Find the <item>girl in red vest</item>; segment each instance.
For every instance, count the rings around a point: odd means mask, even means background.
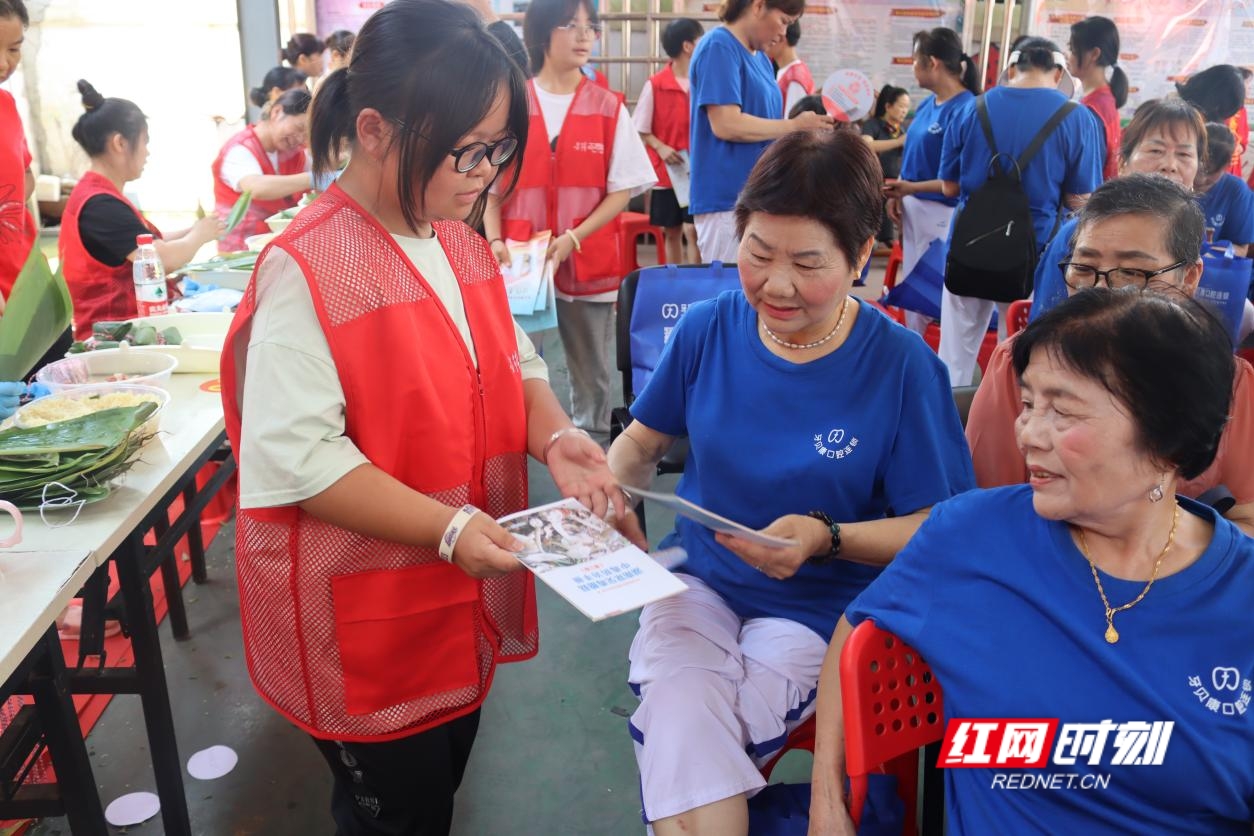
[[[332,807],[338,834],[448,833],[458,786],[477,730],[479,711],[497,663],[530,658],[538,642],[533,580],[510,551],[520,546],[494,519],[527,507],[527,453],[546,463],[560,491],[605,514],[611,501],[622,518],[622,500],[599,447],[569,423],[547,382],[545,365],[511,318],[499,266],[485,241],[464,222],[480,216],[491,183],[528,137],[526,88],[521,72],[468,6],[441,0],[392,0],[363,24],[347,67],[326,76],[313,107],[310,133],[316,171],[332,168],[345,141],[352,151],[344,174],[263,250],[224,346],[222,376],[227,431],[238,456],[241,488],[236,554],[245,652],[252,680],[264,700],[312,737],[334,775]],[[449,66],[459,69],[455,96],[446,84]]]
[[[0,300],[7,297],[36,240],[37,230],[34,219],[27,207],[27,202],[34,190],[34,177],[30,168],[32,158],[26,142],[24,130],[13,96],[6,91],[0,90]],[[0,83],[7,81],[17,68],[21,58],[21,49],[29,22],[28,12],[21,0],[0,0]]]
[[[131,263],[137,254],[136,237],[150,233],[167,272],[172,272],[190,261],[199,249],[224,231],[224,224],[216,217],[204,217],[189,228],[164,237],[123,194],[124,184],[141,176],[148,156],[148,132],[146,116],[129,100],[102,97],[87,81],[77,82],[85,111],[77,121],[71,134],[90,158],[90,167],[71,192],[62,218],[59,249],[62,268],[74,305],[75,337],[82,340],[90,336],[94,322],[135,318],[137,310]]]
[[[558,326],[571,378],[572,412],[576,426],[608,438],[616,292],[623,275],[619,246],[619,217],[632,195],[642,193],[655,183],[653,169],[619,95],[588,81],[582,71],[602,30],[589,0],[533,0],[525,13],[524,34],[535,77],[528,82],[527,100],[532,141],[523,154],[517,192],[506,201],[494,194],[485,217],[485,231],[494,253],[503,263],[510,258],[503,239],[524,240],[545,229],[553,232],[548,257],[556,266]]]
[[[1106,17],[1089,16],[1071,25],[1069,51],[1069,71],[1082,82],[1084,94],[1081,100],[1098,118],[1101,123],[1106,143],[1106,152],[1103,168],[1104,179],[1110,179],[1118,175],[1122,127],[1118,111],[1126,104],[1128,92],[1128,80],[1123,70],[1117,66],[1120,47],[1119,33],[1116,24]],[[1110,79],[1105,78],[1109,69]]]
[[[683,206],[679,204],[666,164],[687,167],[685,151],[689,148],[690,105],[688,67],[697,42],[704,33],[704,27],[693,18],[681,18],[668,24],[662,35],[662,47],[671,59],[667,66],[646,81],[641,91],[632,120],[645,145],[657,179],[650,201],[650,223],[663,229],[667,263],[684,264],[684,235],[689,241],[689,263],[700,263],[701,259],[697,245],[695,228],[686,197]]]
[[[244,191],[252,192],[252,200],[244,219],[219,242],[219,250],[225,252],[246,250],[246,237],[270,231],[264,220],[277,212],[296,206],[299,198],[313,187],[306,148],[309,121],[307,112],[312,98],[306,88],[298,87],[284,92],[270,105],[259,123],[245,128],[227,141],[212,165],[216,212],[226,218]]]
[[[800,23],[798,19],[792,21],[788,26],[784,37],[777,40],[765,50],[777,68],[776,80],[785,104],[781,115],[786,117],[800,99],[815,92],[815,83],[809,68],[799,56],[796,49],[801,33]]]

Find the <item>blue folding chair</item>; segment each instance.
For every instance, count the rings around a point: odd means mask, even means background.
[[[689,305],[714,297],[723,291],[740,287],[738,270],[735,265],[714,262],[700,265],[668,265],[639,269],[625,277],[618,290],[618,313],[616,331],[616,365],[622,377],[624,406],[613,409],[611,416],[611,443],[631,423],[630,406],[651,377],[671,331]],[[657,473],[682,473],[688,450],[688,439],[679,439],[658,464]]]

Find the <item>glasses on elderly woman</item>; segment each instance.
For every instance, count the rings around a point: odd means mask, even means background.
[[[1063,273],[1065,283],[1073,289],[1079,290],[1095,287],[1099,281],[1112,289],[1129,288],[1145,289],[1153,279],[1167,273],[1187,266],[1187,262],[1181,261],[1160,269],[1151,271],[1135,268],[1119,267],[1104,271],[1087,264],[1065,261],[1058,264]]]

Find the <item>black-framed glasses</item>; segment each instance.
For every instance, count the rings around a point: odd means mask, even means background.
[[[1069,287],[1077,290],[1095,287],[1099,281],[1105,282],[1106,286],[1113,289],[1132,287],[1143,289],[1156,277],[1187,266],[1188,262],[1181,261],[1160,269],[1151,271],[1135,268],[1118,267],[1108,270],[1099,270],[1091,265],[1075,262],[1063,261],[1058,265],[1063,273],[1064,281]]]
[[[460,173],[470,172],[486,158],[493,167],[500,167],[512,158],[518,147],[518,139],[511,134],[494,143],[474,142],[448,151],[449,155],[453,157],[456,171]],[[430,141],[430,138],[410,128],[400,119],[390,119],[405,131],[411,131],[424,140]]]
[[[554,27],[556,30],[570,34],[572,34],[577,38],[584,36],[593,41],[597,40],[601,37],[602,31],[602,26],[598,23],[583,25],[571,21]]]

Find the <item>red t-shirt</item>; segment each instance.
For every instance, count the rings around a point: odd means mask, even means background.
[[[1106,180],[1112,179],[1118,175],[1119,148],[1121,140],[1121,124],[1113,93],[1108,85],[1103,85],[1081,99],[1082,103],[1091,109],[1101,121],[1106,142],[1106,156],[1103,167],[1103,175]]]
[[[26,206],[25,191],[25,174],[32,161],[14,98],[6,91],[0,90],[0,293],[7,299],[14,283],[31,250],[37,236],[36,222]]]

